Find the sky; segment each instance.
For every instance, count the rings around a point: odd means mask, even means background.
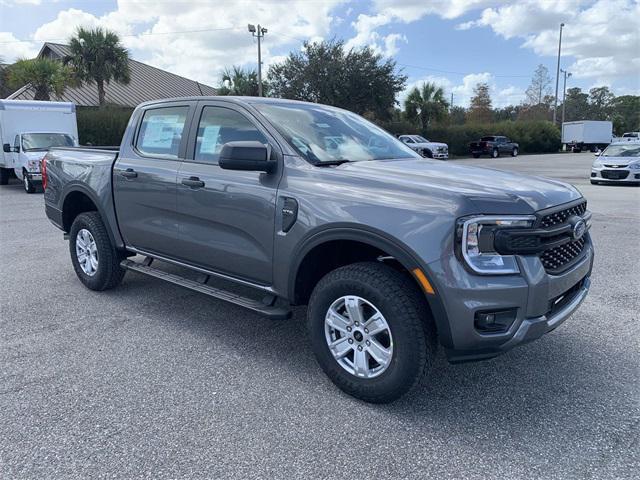
[[[443,87],[448,98],[453,94],[453,105],[467,106],[477,82],[488,82],[495,108],[520,103],[534,71],[540,63],[548,67],[554,90],[560,22],[564,22],[561,67],[572,73],[566,85],[587,90],[595,86],[608,85],[616,95],[640,94],[640,0],[523,0],[517,1],[463,0],[294,0],[0,0],[0,57],[6,62],[36,55],[45,40],[64,44],[78,26],[102,26],[117,32],[134,59],[212,86],[218,86],[222,69],[235,65],[253,68],[257,66],[257,42],[247,30],[247,23],[260,24],[268,29],[262,44],[264,68],[285,58],[289,52],[300,50],[304,41],[344,39],[348,48],[369,46],[382,55],[393,59],[408,78],[407,89],[398,96],[401,102],[408,89],[425,81],[432,81]]]

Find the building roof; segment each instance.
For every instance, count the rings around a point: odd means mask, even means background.
[[[130,107],[134,107],[143,102],[171,97],[194,96],[209,96],[216,95],[216,90],[211,87],[131,59],[129,59],[130,77],[130,83],[125,85],[113,82],[105,86],[105,99],[108,104]],[[54,100],[72,102],[79,106],[98,106],[98,93],[96,83],[90,82],[77,87],[68,87],[60,97],[52,98]],[[71,53],[67,45],[46,42],[37,56],[62,60]],[[33,100],[35,92],[28,84],[7,97],[8,99]]]

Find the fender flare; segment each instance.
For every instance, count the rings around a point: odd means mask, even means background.
[[[373,228],[360,225],[344,224],[338,224],[319,228],[312,231],[303,238],[292,254],[292,262],[288,282],[288,298],[294,299],[296,280],[301,264],[308,253],[314,248],[324,243],[335,240],[350,240],[362,242],[384,251],[395,258],[408,272],[412,272],[414,268],[420,268],[434,288],[435,295],[424,294],[431,311],[440,341],[445,345],[451,343],[451,333],[448,318],[437,287],[432,281],[428,270],[425,265],[409,247],[399,243],[396,239],[383,232]]]
[[[97,212],[99,213],[104,223],[111,242],[115,246],[119,248],[123,247],[123,242],[119,235],[117,237],[113,230],[113,226],[109,222],[108,217],[97,196],[91,189],[80,183],[72,183],[66,186],[61,196],[60,209],[62,217],[60,218],[64,218],[64,205],[69,195],[70,195],[76,192],[82,193],[88,197],[96,207]]]

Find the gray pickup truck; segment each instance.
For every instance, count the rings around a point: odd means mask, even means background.
[[[551,180],[424,159],[401,142],[359,116],[343,110],[316,104],[264,98],[201,97],[164,100],[142,104],[134,112],[119,149],[53,148],[43,160],[46,214],[69,240],[71,261],[79,279],[89,289],[102,290],[118,286],[127,270],[156,277],[276,319],[289,317],[291,305],[308,305],[308,333],[319,364],[335,384],[349,394],[369,402],[389,402],[408,392],[426,372],[440,346],[452,363],[489,358],[537,338],[557,327],[576,310],[587,294],[594,255],[589,233],[591,215],[580,192],[570,185]],[[220,287],[220,283],[252,288]]]

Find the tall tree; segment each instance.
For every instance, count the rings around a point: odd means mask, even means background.
[[[119,83],[128,84],[130,80],[129,57],[128,52],[121,43],[117,34],[99,27],[94,29],[86,29],[81,27],[77,31],[75,37],[71,38],[69,44],[71,53],[64,61],[73,68],[77,79],[81,82],[95,82],[98,92],[98,102],[101,107],[105,104],[105,86],[114,81]]]
[[[216,91],[220,95],[258,96],[258,83],[257,72],[254,70],[245,70],[239,66],[234,66],[230,69],[225,69],[221,76],[221,85]],[[263,81],[263,92],[268,92],[268,87],[267,82]]]
[[[461,106],[452,106],[449,112],[449,123],[452,125],[461,125],[466,122],[466,118],[467,112],[465,108]]]
[[[640,131],[640,96],[626,95],[616,97],[611,103],[612,112],[612,119],[614,123],[616,133],[619,135],[625,132],[634,131]]]
[[[416,86],[409,93],[405,101],[405,111],[408,119],[420,124],[423,129],[427,129],[433,120],[441,120],[446,114],[449,105],[445,98],[443,89],[435,84],[430,82],[425,82],[420,87]]]
[[[33,59],[21,59],[7,68],[8,84],[14,91],[26,85],[30,85],[35,91],[34,99],[39,100],[50,101],[52,95],[57,97],[61,96],[67,86],[73,83],[73,79],[71,74],[71,70],[60,62],[49,58],[37,58]]]
[[[470,103],[470,107],[468,111],[468,118],[470,122],[481,123],[487,123],[492,121],[493,114],[492,107],[492,101],[490,96],[489,85],[486,83],[478,83],[474,89],[474,95],[471,99]]]
[[[407,77],[396,71],[396,63],[390,59],[385,60],[369,48],[345,51],[343,41],[332,40],[315,43],[305,42],[303,50],[299,52],[292,52],[283,62],[272,65],[268,73],[268,77],[271,96],[323,103],[348,109],[360,114],[368,112],[380,119],[390,119],[392,110],[396,103],[396,96],[405,86]]]
[[[589,90],[589,102],[590,106],[589,111],[591,119],[596,120],[605,120],[610,118],[611,110],[615,96],[614,96],[606,85],[601,87],[596,87]]]
[[[584,93],[579,87],[568,88],[566,93],[565,104],[565,121],[575,121],[588,119],[589,111],[588,94]]]
[[[550,100],[548,99],[554,100],[551,96],[551,80],[548,69],[544,65],[540,64],[536,69],[532,78],[531,83],[525,92],[527,104],[532,106],[536,105],[545,104]]]

